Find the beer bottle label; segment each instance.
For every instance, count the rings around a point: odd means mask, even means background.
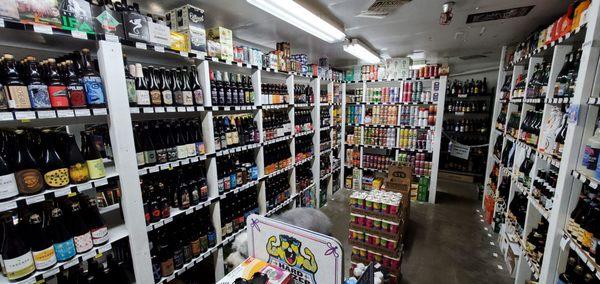
[[[48,186],[56,188],[61,187],[63,187],[69,184],[69,173],[67,168],[60,168],[62,169],[53,170],[48,172],[44,174],[44,180]]]
[[[26,86],[7,86],[5,92],[8,96],[8,105],[10,109],[31,109],[31,102],[28,94],[28,90]]]
[[[31,103],[31,107],[35,109],[41,109],[50,108],[51,106],[48,90],[48,87],[45,85],[29,85],[28,88],[29,95]]]
[[[66,261],[70,259],[74,256],[76,255],[76,249],[74,244],[73,239],[68,239],[67,241],[60,243],[56,243],[54,244],[54,248],[57,260],[60,262]]]
[[[106,226],[104,226],[99,228],[93,229],[91,231],[91,235],[93,243],[96,246],[101,245],[107,242],[109,238],[108,230]]]
[[[176,147],[172,147],[167,149],[168,159],[170,161],[174,161],[178,159],[177,156],[177,149]]]
[[[179,145],[175,148],[177,148],[177,157],[178,159],[182,159],[187,157],[187,147],[184,145]]]
[[[13,173],[5,175],[1,176],[0,177],[0,199],[7,199],[15,196],[19,194],[19,193],[15,176]]]
[[[5,88],[0,88],[0,110],[4,110],[8,109],[8,97]]]
[[[145,90],[136,90],[137,104],[140,105],[150,105],[151,103],[150,95],[149,91]]]
[[[178,105],[184,105],[184,96],[182,91],[176,91],[175,93],[174,91],[175,103]]]
[[[87,232],[83,234],[78,236],[74,236],[73,239],[77,253],[83,253],[89,251],[93,246],[92,236],[91,236],[90,232]]]
[[[84,107],[86,106],[86,102],[85,93],[83,86],[80,86],[76,85],[74,86],[69,86],[67,87],[69,99],[72,107]]]
[[[195,143],[191,143],[186,145],[188,156],[188,157],[197,156],[196,147]]]
[[[146,163],[151,164],[156,163],[157,160],[156,155],[156,151],[152,150],[148,150],[150,151],[144,151],[144,159]]]
[[[163,277],[169,276],[169,275],[173,274],[174,270],[174,263],[172,258],[170,258],[162,262],[161,263],[161,273]]]
[[[201,243],[200,245],[200,240],[199,238],[194,240],[191,243],[191,247],[193,256],[195,257],[199,256],[202,252]]]
[[[208,240],[208,246],[210,247],[214,247],[216,244],[216,234],[214,230],[212,230],[207,234]]]
[[[159,149],[156,151],[157,161],[157,162],[161,163],[165,163],[168,162],[168,156],[167,149],[163,148],[164,149]]]
[[[198,155],[204,155],[206,153],[205,144],[202,142],[197,142],[196,145],[196,151]]]
[[[158,262],[158,257],[154,257],[152,260],[152,262],[153,276],[156,283],[158,283],[162,277],[161,272],[161,266],[159,260]]]
[[[19,192],[26,195],[38,193],[42,190],[44,185],[43,178],[40,172],[36,169],[26,169],[24,170],[18,171],[15,175]]]
[[[128,99],[129,103],[137,103],[137,96],[135,84],[135,80],[131,79],[127,79],[126,82],[127,91]]]
[[[145,162],[144,152],[138,152],[136,154],[137,164],[138,166],[142,166],[146,163]]]
[[[181,248],[179,249],[174,251],[173,263],[175,268],[179,268],[183,266],[184,262],[184,258],[183,249]]]
[[[202,89],[198,89],[193,92],[194,100],[196,105],[202,105],[204,104],[204,100],[203,93]]]
[[[186,105],[192,105],[194,104],[193,97],[193,93],[190,91],[183,91],[183,104]]]
[[[163,103],[166,105],[173,105],[173,93],[169,90],[164,90],[162,93]]]
[[[162,103],[162,96],[161,92],[157,90],[154,90],[150,92],[150,96],[152,105],[161,105]]]
[[[3,259],[4,265],[4,269],[6,273],[8,280],[14,280],[22,278],[32,273],[35,269],[34,261],[30,250],[26,254],[10,259]]]
[[[82,78],[86,94],[86,100],[89,105],[101,105],[106,103],[106,100],[103,86],[101,78],[97,76],[85,76]]]
[[[200,240],[200,246],[201,252],[205,252],[207,251],[209,247],[209,243],[208,236],[206,235],[201,235]]]
[[[82,163],[77,163],[75,164],[70,166],[69,169],[69,174],[70,178],[73,183],[80,183],[87,182],[90,178],[90,176],[88,168],[86,164]]]
[[[69,102],[67,90],[66,86],[50,86],[49,85],[48,90],[52,107],[69,107]]]
[[[193,257],[192,249],[190,244],[188,244],[184,246],[183,251],[183,256],[186,263],[190,261]]]
[[[43,270],[48,268],[52,266],[57,263],[57,260],[54,248],[55,247],[51,246],[47,248],[39,251],[34,251],[32,252],[34,261],[35,262],[35,266],[37,270]]]
[[[102,158],[97,158],[99,159],[91,160],[87,160],[86,163],[90,176],[91,179],[97,179],[102,178],[106,176],[106,173],[104,165]]]

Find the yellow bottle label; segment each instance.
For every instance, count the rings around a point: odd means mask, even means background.
[[[101,158],[93,160],[87,160],[86,162],[89,172],[90,178],[93,179],[98,179],[106,176],[105,168],[103,162]]]
[[[63,187],[69,184],[70,180],[69,179],[69,173],[67,168],[60,168],[62,169],[58,169],[50,171],[44,174],[44,180],[48,186],[56,188],[61,187]]]
[[[54,265],[57,261],[55,251],[53,245],[48,248],[40,251],[35,251],[33,252],[33,256],[36,268],[40,270],[46,269]]]
[[[86,164],[84,163],[77,163],[69,167],[69,171],[70,177],[73,183],[80,183],[87,182],[90,178],[90,176],[88,168]]]

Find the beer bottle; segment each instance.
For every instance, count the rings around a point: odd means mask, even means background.
[[[142,106],[150,106],[151,102],[149,90],[144,72],[143,66],[139,63],[135,65],[136,73],[136,91],[137,105]]]
[[[15,174],[19,193],[23,195],[30,195],[40,193],[44,188],[44,181],[37,162],[29,150],[29,141],[26,134],[22,130],[18,130],[17,133],[19,143],[15,159]]]
[[[66,164],[68,167],[70,180],[74,183],[83,183],[89,181],[90,177],[89,171],[85,160],[79,148],[76,143],[74,135],[69,134],[67,139],[68,143],[68,149],[66,155]]]
[[[45,130],[44,140],[45,144],[45,148],[42,154],[42,160],[44,171],[44,180],[47,186],[51,188],[60,188],[65,186],[70,183],[69,176],[69,172],[67,167],[64,162],[58,154],[54,146],[56,143],[55,135]]]
[[[8,280],[11,281],[20,280],[25,278],[32,274],[35,270],[35,266],[31,250],[27,245],[19,234],[11,216],[6,216],[3,220],[3,227],[2,252],[2,269]]]
[[[97,179],[105,177],[106,173],[102,157],[101,156],[89,133],[81,132],[82,146],[83,157],[85,158],[89,173],[91,179]]]
[[[51,108],[50,98],[48,92],[48,87],[45,83],[41,81],[41,74],[39,68],[39,64],[35,57],[31,56],[27,57],[25,62],[26,68],[27,81],[27,86],[32,108],[35,109],[46,109]]]
[[[136,83],[135,78],[132,74],[136,73],[135,72],[135,65],[128,65],[128,63],[127,58],[125,54],[123,54],[123,61],[125,68],[125,77],[127,90],[128,100],[130,107],[135,107],[137,104]]]
[[[47,68],[48,86],[48,90],[50,98],[50,102],[53,108],[69,108],[69,103],[68,94],[66,85],[63,83],[54,58],[50,58],[47,60],[48,64]]]
[[[81,108],[87,106],[86,98],[84,86],[82,85],[76,72],[75,64],[70,60],[65,61],[65,84],[67,87],[67,92],[70,103],[71,106],[75,108]]]
[[[161,93],[157,78],[158,74],[157,75],[157,70],[152,66],[148,67],[147,79],[149,82],[149,89],[150,97],[152,105],[157,106],[163,105],[162,104],[162,93]]]
[[[62,262],[67,261],[73,258],[76,254],[76,249],[72,237],[71,233],[67,230],[66,223],[61,209],[56,205],[51,211],[51,217],[49,227],[49,234],[52,239],[57,260],[57,261]]]
[[[194,104],[194,97],[190,82],[190,75],[187,69],[187,68],[184,67],[181,74],[183,86],[182,85],[183,99],[183,105],[190,106]]]
[[[190,66],[191,73],[192,89],[194,100],[194,104],[197,105],[204,105],[204,95],[202,87],[200,84],[198,75],[198,71],[196,67],[194,66]]]
[[[91,60],[90,51],[87,49],[83,49],[81,53],[82,75],[82,81],[85,91],[87,104],[92,107],[103,107],[106,103],[106,99],[102,79],[96,71]]]
[[[48,230],[40,214],[34,213],[28,217],[28,233],[30,237],[30,246],[32,250],[32,254],[34,261],[37,270],[44,270],[54,266],[57,262],[56,256],[52,240],[48,234]]]
[[[70,206],[70,213],[68,216],[67,224],[70,232],[73,237],[73,239],[77,253],[85,253],[93,248],[93,242],[89,227],[86,224],[83,220],[82,215],[80,203],[76,200],[72,200]]]
[[[171,77],[168,72],[163,66],[160,70],[161,84],[160,91],[161,89],[163,103],[168,106],[174,105],[173,104],[173,94],[171,88],[171,82],[170,84]]]
[[[19,73],[19,69],[13,55],[9,54],[4,54],[3,76],[6,78],[5,83],[5,92],[8,97],[8,108],[20,110],[25,109],[29,109],[32,107],[28,92],[28,88],[22,81]]]

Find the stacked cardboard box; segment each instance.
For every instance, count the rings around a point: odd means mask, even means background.
[[[380,264],[388,269],[394,277],[399,277],[401,264],[403,239],[405,227],[405,207],[407,197],[400,193],[376,190],[368,191],[355,191],[351,194],[350,199],[351,218],[349,228],[349,241],[352,246],[352,254],[351,258],[353,262],[367,264],[371,262],[375,262]]]
[[[166,13],[167,22],[171,29],[171,36],[172,48],[176,50],[187,51],[191,51],[202,54],[206,54],[207,50],[207,38],[204,23],[204,10],[191,5],[184,5]]]

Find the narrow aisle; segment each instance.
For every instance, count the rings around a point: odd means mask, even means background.
[[[453,284],[478,283],[497,283],[502,284],[514,282],[508,274],[497,245],[497,239],[495,235],[489,236],[480,220],[480,204],[474,184],[439,180],[438,201],[437,205],[412,203],[409,225],[405,243],[405,252],[402,264],[403,279],[400,283],[436,283]],[[350,266],[350,259],[351,247],[347,245],[349,216],[347,199],[350,191],[340,190],[322,211],[330,217],[334,226],[333,235],[341,241],[344,246],[346,272]],[[490,242],[494,243],[493,247]]]

